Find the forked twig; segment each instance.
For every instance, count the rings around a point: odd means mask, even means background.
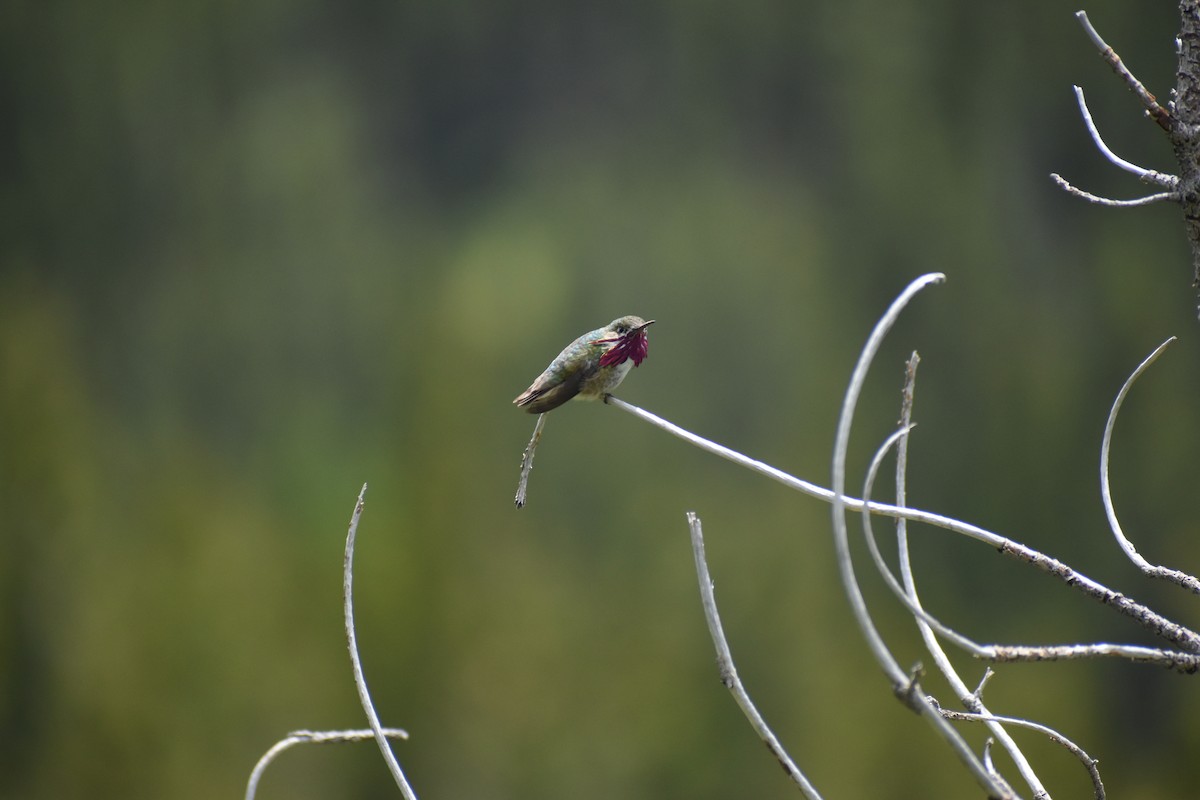
[[[1144,182],[1153,183],[1172,190],[1178,187],[1179,177],[1143,168],[1116,155],[1103,140],[1087,106],[1083,90],[1079,85],[1073,87],[1082,117],[1095,145],[1108,160],[1116,166],[1135,175]]]
[[[367,730],[310,731],[304,730],[294,731],[271,747],[257,762],[249,777],[245,796],[247,800],[254,800],[258,784],[265,769],[278,755],[297,744],[310,743],[352,742],[375,739],[404,797],[408,800],[416,800],[416,796],[406,781],[387,739],[408,739],[408,733],[402,729],[382,727],[372,704],[363,674],[357,647],[353,614],[352,585],[352,562],[357,528],[364,507],[367,484],[364,484],[358,496],[348,529],[344,557],[343,580],[343,603],[345,632],[352,665],[355,684],[371,727]]]
[[[1092,123],[1080,90],[1076,87],[1080,107],[1098,148],[1117,166],[1133,171],[1145,180],[1168,187],[1170,191],[1128,201],[1120,201],[1094,195],[1076,188],[1057,175],[1052,176],[1062,189],[1089,202],[1112,207],[1140,206],[1165,200],[1177,202],[1182,206],[1186,233],[1191,247],[1193,266],[1193,288],[1200,287],[1200,204],[1196,194],[1197,133],[1200,128],[1196,125],[1198,89],[1197,70],[1200,17],[1195,0],[1180,0],[1182,27],[1175,41],[1178,64],[1175,97],[1164,107],[1131,72],[1117,54],[1099,34],[1083,10],[1075,14],[1088,36],[1106,61],[1138,98],[1146,112],[1166,134],[1178,165],[1178,177],[1145,170],[1116,157],[1101,140]]]
[[[900,519],[895,521],[899,565],[904,584],[903,598],[917,613],[917,626],[923,641],[936,666],[965,707],[981,713],[989,713],[982,700],[983,685],[991,669],[985,670],[985,678],[974,691],[969,690],[938,640],[938,635],[946,637],[960,646],[965,638],[952,631],[953,636],[947,636],[947,628],[928,619],[919,600],[908,541],[906,520]],[[1035,798],[1048,797],[1048,793],[1027,758],[1004,728],[997,722],[988,722],[988,729],[1010,756]],[[904,430],[912,430],[916,375],[920,360],[919,354],[914,351],[906,364],[901,406],[900,424]],[[909,438],[906,434],[898,439],[895,476],[897,505],[904,506],[907,501],[907,462]],[[870,534],[870,517],[863,513],[864,531]],[[969,651],[980,657],[979,646],[969,640],[965,640],[976,649]],[[869,498],[869,484],[865,484],[864,499]],[[873,480],[874,461],[867,480]],[[875,536],[869,535],[869,541],[873,544]]]
[[[938,641],[937,635],[941,635],[979,658],[989,658],[993,648],[979,645],[945,626],[928,614],[921,605],[916,590],[909,553],[905,520],[896,520],[900,565],[905,584],[901,587],[889,570],[876,545],[869,514],[863,511],[864,534],[877,568],[895,594],[914,615],[927,650],[959,699],[967,708],[989,714],[983,705],[980,693],[969,690]],[[900,442],[897,457],[897,504],[905,502],[905,479],[908,433],[911,429],[911,416],[916,364],[919,358],[915,352],[907,365],[901,423],[906,426],[892,435],[877,452],[869,467],[863,493],[864,499],[869,499],[876,474],[883,457],[894,442]],[[1035,798],[1048,798],[1048,794],[1025,755],[999,723],[993,722],[987,726],[1010,755]]]
[[[1051,177],[1063,190],[1094,204],[1123,208],[1147,205],[1162,201],[1183,202],[1184,198],[1178,189],[1181,180],[1177,176],[1146,169],[1117,156],[1103,140],[1087,106],[1082,88],[1073,86],[1081,115],[1097,149],[1113,164],[1138,176],[1142,181],[1164,187],[1167,191],[1129,200],[1118,200],[1101,196],[1079,189],[1054,172]],[[1161,106],[1156,99],[1130,71],[1113,49],[1103,40],[1089,20],[1085,11],[1079,11],[1075,15],[1104,59],[1124,81],[1139,99],[1148,114],[1175,142],[1179,132],[1179,124],[1171,111]]]
[[[1182,196],[1177,190],[1180,180],[1175,176],[1143,168],[1116,155],[1107,145],[1100,134],[1087,105],[1082,88],[1076,85],[1074,90],[1081,115],[1097,149],[1114,165],[1137,176],[1142,181],[1164,187],[1167,191],[1129,200],[1118,200],[1104,197],[1087,192],[1074,186],[1056,173],[1052,173],[1051,177],[1060,188],[1089,202],[1110,207],[1136,207],[1163,201],[1181,202]]]
[[[845,467],[851,423],[867,372],[883,338],[909,300],[922,289],[945,278],[937,273],[914,280],[891,306],[870,334],[847,387],[835,439],[831,489],[824,489],[685,430],[642,409],[610,396],[606,401],[701,448],[831,504],[839,569],[854,613],[870,649],[892,683],[893,691],[918,713],[927,717],[979,782],[994,797],[1015,797],[1015,793],[993,764],[990,738],[981,759],[976,758],[960,735],[945,726],[947,716],[984,721],[1005,745],[1036,797],[1050,797],[1001,722],[1038,729],[1073,750],[1089,770],[1097,799],[1105,796],[1094,761],[1070,741],[1040,723],[992,714],[982,705],[982,688],[992,673],[989,668],[976,690],[970,690],[957,674],[937,640],[940,634],[978,656],[998,661],[1055,659],[1112,656],[1162,664],[1190,673],[1200,669],[1197,634],[1116,593],[1051,558],[1018,543],[969,524],[905,507],[906,442],[911,426],[913,387],[918,356],[914,353],[908,367],[900,429],[879,449],[870,465],[861,500],[845,496]],[[1185,653],[1133,645],[1097,644],[1030,647],[977,644],[939,623],[920,606],[908,554],[906,520],[926,522],[996,545],[1000,552],[1016,556],[1117,607],[1159,635],[1194,652]],[[903,672],[872,622],[858,583],[848,545],[845,517],[846,509],[862,512],[866,539],[873,559],[889,586],[914,615],[931,652],[970,713],[947,712],[920,687],[916,673]],[[791,775],[793,765],[744,693],[724,641],[705,561],[699,521],[694,513],[688,513],[707,620],[717,648],[723,683],[732,690],[753,726]],[[904,586],[891,574],[871,532],[870,514],[887,515],[896,519]],[[871,502],[871,489],[884,455],[896,443],[901,444],[897,464],[897,505]],[[1113,419],[1132,382],[1158,354],[1158,350],[1135,371],[1116,400],[1105,435],[1102,458],[1105,480]]]
[[[944,709],[942,713],[949,719],[1001,723],[1027,728],[1042,733],[1048,738],[1069,750],[1083,765],[1087,770],[1092,781],[1096,800],[1104,800],[1105,794],[1102,780],[1097,767],[1098,761],[1092,758],[1080,747],[1067,737],[1050,727],[1023,718],[991,714],[966,712]]]

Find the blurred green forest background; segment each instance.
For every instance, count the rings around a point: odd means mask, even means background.
[[[618,394],[713,439],[827,486],[836,412],[856,355],[875,319],[902,287],[924,271],[949,274],[910,306],[872,372],[852,442],[852,483],[896,419],[904,358],[921,351],[909,502],[1005,532],[1191,623],[1195,604],[1136,575],[1110,540],[1099,499],[1097,462],[1105,415],[1124,377],[1166,336],[1182,338],[1133,390],[1114,439],[1113,487],[1125,527],[1150,560],[1200,571],[1195,512],[1200,342],[1186,241],[1174,207],[1106,210],[1064,195],[1047,177],[1053,170],[1102,195],[1138,197],[1146,188],[1101,159],[1080,120],[1070,85],[1082,84],[1108,144],[1132,162],[1173,172],[1169,146],[1082,33],[1066,0],[972,3],[950,0],[653,3],[190,0],[115,3],[10,1],[0,13],[0,797],[214,798],[240,796],[254,760],[289,729],[362,727],[341,631],[341,559],[346,525],[361,483],[371,482],[357,550],[356,595],[361,652],[382,719],[413,734],[396,749],[421,798],[704,798],[796,796],[719,683],[700,608],[684,512],[701,514],[725,623],[741,673],[782,740],[829,798],[980,797],[979,791],[927,726],[897,704],[853,627],[833,564],[828,508],[704,454],[608,406],[571,404],[550,416],[523,512],[512,509],[519,457],[535,422],[510,402],[569,340],[624,313],[656,318],[649,356]],[[1200,782],[1197,677],[1111,662],[1006,666],[988,688],[992,708],[1055,725],[1100,759],[1110,793],[1125,798],[1183,798]],[[979,545],[921,529],[914,542],[923,595],[933,612],[982,642],[1149,641],[1127,621]],[[395,797],[373,744],[291,750],[265,774],[261,798]],[[1087,11],[1138,76],[1162,98],[1174,83],[1175,4],[1100,0]],[[1088,793],[1084,771],[1057,747],[1018,733],[1058,797]],[[907,664],[922,658],[911,625],[875,580],[866,583],[880,623]]]

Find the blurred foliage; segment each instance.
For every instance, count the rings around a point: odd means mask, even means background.
[[[601,406],[567,406],[549,419],[524,512],[511,508],[519,456],[534,422],[509,402],[572,337],[625,313],[657,318],[649,359],[619,393],[683,425],[809,479],[825,482],[839,398],[868,327],[901,287],[927,270],[950,276],[916,301],[884,347],[856,424],[851,465],[860,469],[896,419],[903,359],[921,350],[909,499],[1008,533],[1187,620],[1185,599],[1136,577],[1107,537],[1096,478],[1099,438],[1112,397],[1136,362],[1171,333],[1182,338],[1131,394],[1114,443],[1113,485],[1126,528],[1149,558],[1196,572],[1197,335],[1185,239],[1172,209],[1100,210],[1063,195],[1046,177],[1057,170],[1088,189],[1128,198],[1144,188],[1102,161],[1079,120],[1069,86],[1083,84],[1108,142],[1126,158],[1170,172],[1169,148],[1087,43],[1066,2],[616,3],[549,2],[36,2],[13,0],[0,9],[0,797],[237,797],[257,756],[290,729],[361,726],[340,628],[341,538],[361,482],[371,481],[355,573],[363,659],[384,721],[412,732],[398,753],[422,798],[771,797],[791,792],[718,683],[696,591],[683,511],[702,514],[726,626],[743,676],[792,753],[829,797],[962,797],[978,793],[947,751],[891,696],[851,624],[832,562],[827,510]],[[1122,664],[1006,666],[988,689],[995,708],[1054,724],[1100,758],[1114,796],[1176,798],[1198,783],[1195,679]],[[1130,624],[981,547],[922,529],[913,542],[928,606],[978,639],[1003,642],[1146,641]],[[387,775],[370,744],[290,751],[265,776],[261,797],[387,796]],[[1103,0],[1087,10],[1142,80],[1162,97],[1173,80],[1174,11],[1123,0]],[[1055,793],[1084,792],[1082,771],[1054,747],[1024,736]],[[921,658],[911,628],[874,580],[866,588],[903,661]]]

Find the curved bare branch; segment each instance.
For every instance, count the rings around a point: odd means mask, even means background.
[[[266,751],[256,764],[249,777],[245,796],[246,800],[254,800],[258,785],[265,770],[280,754],[296,745],[306,743],[322,744],[326,743],[363,741],[373,739],[375,735],[374,731],[367,729],[312,731],[303,730],[293,731]],[[393,739],[408,739],[408,733],[401,729],[383,728],[384,735]]]
[[[910,300],[927,286],[944,281],[945,275],[932,273],[920,277],[908,285],[887,310],[870,333],[853,371],[845,394],[836,432],[832,462],[832,485],[833,497],[831,513],[839,571],[855,617],[870,649],[898,694],[903,693],[914,710],[930,722],[985,791],[996,797],[1012,797],[1011,790],[992,776],[959,733],[952,728],[938,712],[936,704],[899,665],[874,625],[857,581],[849,548],[846,518],[845,473],[846,457],[854,414],[869,368],[884,338]]]
[[[1092,758],[1080,747],[1064,735],[1050,727],[1023,718],[983,713],[974,713],[943,709],[942,713],[948,718],[959,720],[1002,723],[1026,728],[1039,732],[1069,750],[1083,765],[1088,772],[1093,784],[1095,800],[1104,800],[1106,795],[1097,765],[1098,761]]]
[[[416,795],[403,773],[392,749],[372,703],[363,672],[357,646],[354,621],[352,584],[353,574],[353,558],[357,527],[364,508],[367,485],[364,483],[357,500],[348,530],[344,556],[343,587],[343,604],[345,631],[353,672],[355,685],[378,746],[405,800],[416,800]]]
[[[1131,562],[1146,575],[1172,582],[1196,594],[1200,594],[1200,581],[1196,577],[1176,569],[1151,564],[1141,555],[1123,531],[1116,514],[1111,492],[1110,477],[1110,460],[1111,440],[1117,416],[1126,396],[1136,379],[1158,358],[1168,345],[1175,341],[1176,337],[1172,336],[1161,344],[1146,358],[1139,365],[1124,383],[1113,404],[1104,431],[1100,455],[1101,491],[1103,503],[1112,533],[1118,544]]]
[[[1098,205],[1123,208],[1143,206],[1165,201],[1178,202],[1182,199],[1178,192],[1165,192],[1127,200],[1120,200],[1104,197],[1087,192],[1073,185],[1056,173],[1051,173],[1051,177],[1059,187],[1071,194]]]
[[[1083,120],[1096,146],[1105,157],[1116,166],[1137,176],[1141,180],[1148,183],[1153,183],[1168,189],[1178,188],[1179,178],[1175,176],[1143,168],[1116,155],[1103,140],[1087,106],[1082,88],[1076,85],[1073,87]]]

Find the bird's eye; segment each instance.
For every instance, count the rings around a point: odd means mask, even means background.
[[[623,335],[629,331],[628,327],[624,325],[620,325],[616,327],[616,332]]]

